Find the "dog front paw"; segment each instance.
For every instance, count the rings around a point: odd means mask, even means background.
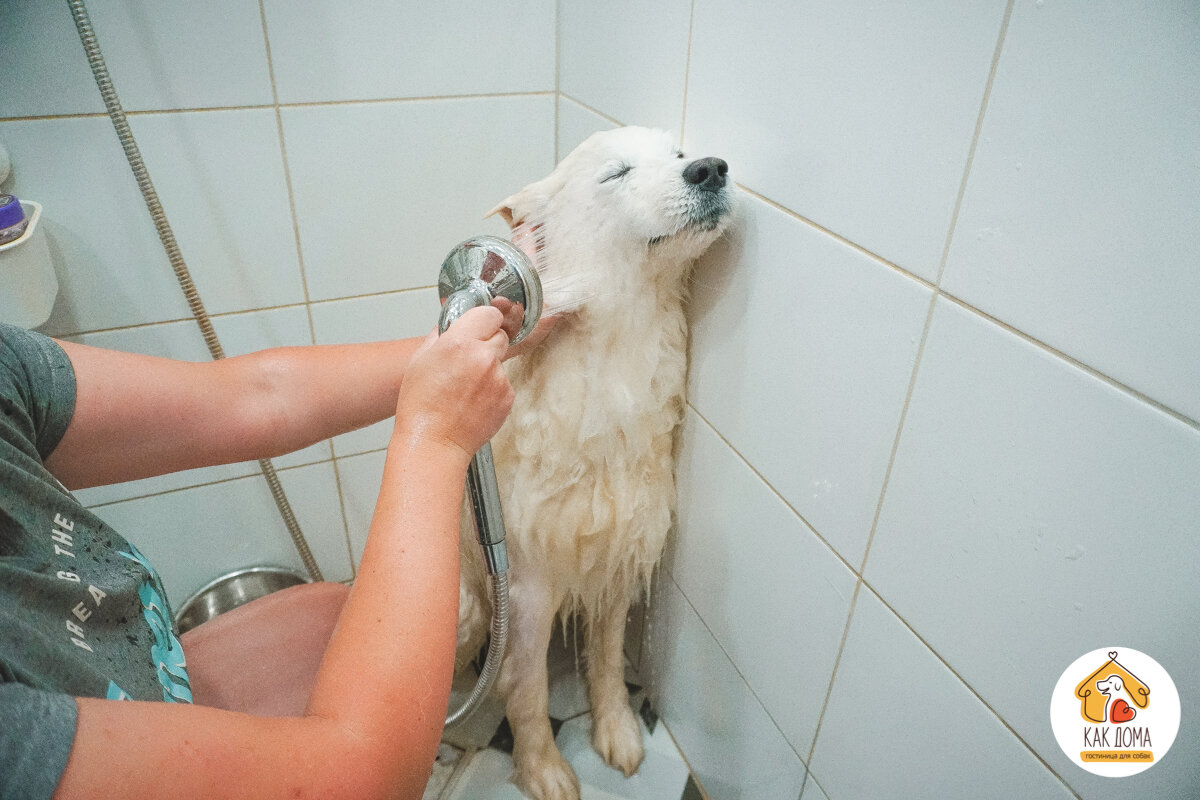
[[[644,757],[641,730],[635,717],[628,705],[622,704],[611,711],[595,714],[592,733],[592,742],[595,749],[608,765],[622,771],[627,778],[636,772]]]
[[[556,748],[551,747],[549,751],[541,753],[537,757],[520,759],[512,781],[527,795],[534,800],[580,800],[580,783],[575,773]]]

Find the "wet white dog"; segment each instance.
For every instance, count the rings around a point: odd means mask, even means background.
[[[644,758],[640,729],[630,707],[623,671],[624,630],[629,606],[644,591],[664,545],[675,503],[673,444],[684,406],[687,332],[683,305],[690,266],[729,225],[734,197],[725,162],[715,158],[688,159],[665,132],[629,127],[594,134],[562,161],[550,175],[508,198],[496,209],[511,225],[537,229],[540,250],[537,256],[548,312],[563,315],[547,340],[532,352],[507,363],[516,395],[513,413],[493,442],[506,523],[511,572],[510,644],[499,679],[514,737],[515,782],[536,800],[577,800],[580,783],[555,746],[548,716],[547,650],[556,619],[577,614],[585,629],[584,655],[593,719],[592,743],[607,763],[631,776]],[[489,609],[474,532],[464,532],[464,576],[460,617],[460,665],[474,656],[484,637]]]

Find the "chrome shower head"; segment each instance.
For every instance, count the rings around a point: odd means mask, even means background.
[[[439,297],[443,304],[439,322],[439,331],[444,332],[454,320],[471,308],[492,305],[500,309],[506,319],[502,326],[510,340],[510,345],[521,341],[535,328],[542,311],[542,290],[540,280],[529,257],[512,242],[493,236],[475,236],[454,247],[442,265],[438,283]]]

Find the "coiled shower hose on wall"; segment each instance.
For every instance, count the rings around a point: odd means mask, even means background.
[[[225,354],[193,282],[130,128],[114,87],[83,0],[68,0],[77,30],[109,117],[115,128],[120,142],[181,288],[213,359],[221,360]],[[272,463],[269,459],[262,459],[259,464],[272,496],[306,570],[313,581],[322,581],[323,577],[297,521]]]

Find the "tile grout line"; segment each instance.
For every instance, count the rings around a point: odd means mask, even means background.
[[[304,301],[304,306],[311,344],[316,345],[317,341],[312,304],[298,216],[294,186],[288,153],[269,34],[269,28],[263,0],[259,0],[260,19],[277,134],[294,242]],[[334,483],[339,503],[339,511],[343,527],[343,543],[347,551],[352,581],[357,571],[354,561],[349,526],[338,463],[332,438],[326,441],[334,476]]]
[[[1077,798],[1082,799],[1081,795],[1073,789],[1063,776],[1058,773],[1042,756],[970,683],[906,620],[896,611],[870,583],[864,581],[864,585],[889,612],[895,616],[908,632],[912,634],[922,646],[926,648],[948,672],[966,688],[969,693],[1023,746],[1056,778]]]
[[[719,638],[692,602],[690,598],[675,579],[673,573],[664,566],[663,570],[692,612],[716,645],[718,649],[772,725],[777,731],[789,750],[795,754],[807,773],[808,763],[792,743],[753,686],[721,642]]]
[[[935,283],[939,288],[946,269],[950,250],[966,190],[975,155],[982,131],[1007,33],[1015,0],[1008,0],[1002,20],[999,34],[985,86],[970,146],[967,155],[959,188],[948,229],[937,277]]]
[[[1193,418],[1110,375],[1002,320],[922,277],[872,252],[765,196],[738,184],[739,188],[752,197],[852,249],[867,258],[931,290],[936,295],[990,322],[1050,355],[1061,360],[1085,372],[1116,390],[1148,405],[1195,430],[1200,433],[1200,419]]]
[[[441,102],[448,101],[554,96],[554,90],[532,90],[526,91],[432,95],[417,95],[337,100],[242,104],[223,106],[199,106],[125,110],[128,117],[184,113],[204,113],[232,111],[317,108],[326,107],[372,105],[395,103]],[[8,122],[32,122],[79,119],[107,119],[107,113],[101,111],[55,114],[40,114],[6,117],[0,117],[0,124]]]
[[[205,488],[233,482],[247,478],[259,477],[260,473],[253,468],[246,473],[223,478],[201,481],[171,488],[137,494],[92,504],[84,504],[87,508],[92,509],[105,507],[127,502],[144,500],[201,488]],[[287,466],[277,466],[277,470],[281,473],[329,463],[338,459],[345,459],[381,453],[386,453],[386,446],[343,455],[339,455]],[[235,462],[239,463],[254,463],[252,462]]]
[[[583,102],[566,92],[559,92],[560,97],[566,99],[595,115],[616,126],[623,126],[625,123],[603,112],[598,109]]]
[[[835,684],[864,580],[864,575],[887,493],[928,340],[940,290],[940,280],[944,272],[956,222],[961,208],[976,146],[983,123],[1000,56],[1002,52],[1014,0],[1008,0],[980,105],[980,109],[947,233],[937,277],[930,300],[921,336],[913,361],[912,369],[871,525],[857,574],[857,581],[843,631],[843,637],[836,657],[807,762],[811,764]]]
[[[210,313],[210,317],[215,320],[259,313],[267,313],[300,308],[307,304],[316,306],[374,298],[385,298],[414,292],[434,290],[436,286],[430,285],[354,295],[303,302],[286,303],[278,305],[255,307],[222,312]],[[75,337],[132,331],[158,326],[195,322],[191,317],[186,317],[151,321],[107,328],[99,328],[75,332],[49,335],[63,337]]]
[[[719,429],[698,410],[690,401],[686,401],[687,406],[734,455],[743,466],[766,487],[768,491],[792,513],[829,551],[844,567],[857,577],[858,573],[855,567],[845,558],[838,551],[807,519],[804,515],[791,504],[765,475],[761,473],[737,447],[722,434]]]
[[[562,54],[562,0],[556,0],[554,7],[555,11],[555,48],[554,79],[553,161],[556,165],[561,158],[560,149],[560,109],[563,95],[561,88]]]
[[[691,0],[689,11],[689,19],[685,60],[683,98],[678,141],[680,147],[685,147],[685,138],[687,114],[687,107],[694,28],[695,8],[695,0]]]

